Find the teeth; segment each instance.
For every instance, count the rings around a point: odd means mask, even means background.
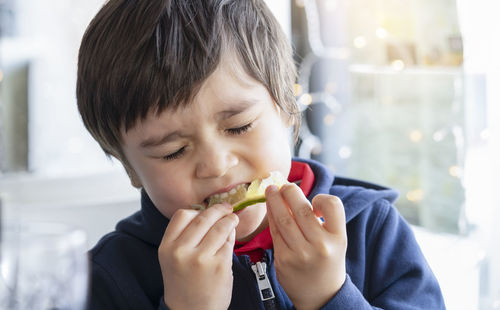
[[[248,184],[240,184],[235,187],[228,192],[217,194],[212,195],[208,200],[208,205],[209,207],[215,204],[222,203],[227,202],[225,203],[233,204],[243,199],[245,196],[247,190]]]

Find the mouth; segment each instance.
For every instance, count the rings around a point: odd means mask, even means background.
[[[204,210],[216,204],[227,203],[233,205],[238,202],[244,199],[247,192],[248,186],[249,188],[250,183],[242,183],[225,192],[216,193],[207,197],[199,204],[192,204],[190,208],[197,210]]]
[[[250,183],[244,183],[236,186],[229,191],[212,195],[206,198],[203,203],[206,204],[207,208],[208,208],[216,204],[227,203],[232,205],[244,199],[245,197]]]
[[[270,185],[275,185],[279,187],[289,182],[277,170],[270,173],[269,177],[262,179],[256,179],[250,183],[242,183],[225,192],[214,194],[204,199],[202,204],[194,204],[190,206],[196,210],[204,210],[216,204],[227,203],[233,206],[233,212],[239,211],[251,205],[258,203],[265,202],[265,189]]]

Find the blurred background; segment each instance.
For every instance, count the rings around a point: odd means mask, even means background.
[[[295,48],[299,76],[295,89],[304,120],[295,155],[320,160],[340,175],[362,179],[395,188],[401,194],[395,205],[413,227],[419,242],[442,286],[448,309],[500,309],[500,200],[496,194],[500,186],[500,146],[500,41],[494,32],[500,25],[495,13],[500,9],[500,2],[493,0],[267,0]],[[87,232],[89,248],[119,220],[138,209],[139,193],[130,186],[126,175],[118,162],[107,158],[83,127],[76,106],[75,93],[77,52],[84,30],[102,4],[103,0],[0,0],[0,194],[3,218],[15,217],[24,219],[60,221],[81,227]]]

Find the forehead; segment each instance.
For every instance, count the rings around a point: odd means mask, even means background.
[[[204,113],[221,115],[226,110],[229,114],[235,111],[239,111],[256,103],[263,103],[275,105],[273,99],[265,86],[251,77],[243,68],[239,61],[232,56],[224,57],[213,73],[204,81],[200,85],[191,99],[180,104],[174,104],[168,105],[164,110],[152,109],[148,112],[145,118],[139,119],[133,127],[121,133],[124,134],[136,130],[152,130],[153,124],[158,119],[166,120],[173,125],[178,122],[181,115],[195,115],[191,112],[200,112],[195,114],[199,115]]]
[[[216,69],[214,73],[220,73],[220,75],[226,75],[232,79],[243,87],[251,87],[257,85],[264,87],[262,84],[250,76],[249,74],[244,68],[238,56],[233,52],[228,52],[223,55],[219,64]]]
[[[193,106],[206,107],[210,106],[215,107],[231,103],[237,104],[241,101],[246,102],[253,102],[265,100],[272,100],[269,92],[265,86],[250,76],[244,69],[237,57],[232,54],[226,54],[222,59],[212,74],[207,77],[193,92],[192,96],[179,103],[169,104],[166,105],[165,112],[172,114],[184,110],[188,110],[193,108]],[[151,110],[149,114],[158,115],[165,111]]]
[[[269,95],[267,89],[259,82],[254,79],[249,75],[245,71],[239,63],[225,60],[221,62],[215,71],[202,83],[200,88],[192,100],[188,105],[200,100],[204,100],[206,96],[213,97],[212,99],[218,99],[222,101],[222,103],[227,100],[234,100],[241,97],[247,97],[247,96],[256,98]]]

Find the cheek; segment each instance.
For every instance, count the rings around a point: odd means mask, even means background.
[[[155,167],[149,167],[150,169],[144,169],[140,179],[142,179],[144,188],[155,205],[162,214],[170,219],[175,212],[176,211],[181,208],[188,208],[193,201],[191,196],[191,192],[186,184],[177,180],[181,179],[180,173],[175,173],[171,171],[166,171],[159,165]],[[177,175],[179,178],[171,178],[172,175]]]
[[[252,157],[254,158],[254,162],[258,161],[263,168],[269,171],[274,170],[278,170],[284,174],[282,175],[288,175],[291,159],[291,152],[289,142],[288,130],[282,125],[278,119],[270,120],[262,126],[258,133],[258,135],[252,142]],[[277,125],[272,125],[277,123]]]

